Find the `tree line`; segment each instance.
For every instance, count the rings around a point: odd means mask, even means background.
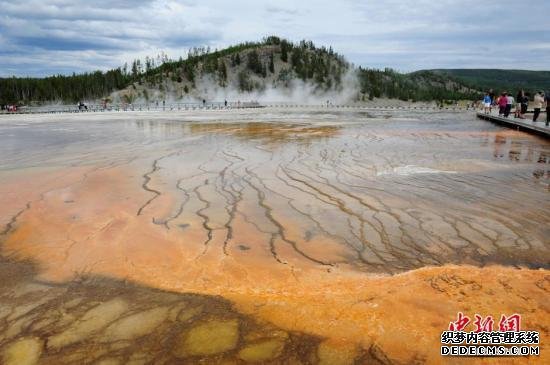
[[[403,74],[389,68],[383,70],[363,68],[359,66],[358,73],[359,81],[361,89],[361,93],[369,99],[384,97],[394,99],[398,99],[406,101],[422,101],[465,100],[476,100],[481,97],[480,91],[465,86],[462,82],[453,79],[448,76],[426,71]]]
[[[42,78],[32,78],[28,77],[18,78],[14,77],[10,78],[0,78],[0,104],[18,104],[41,103],[55,101],[72,102],[76,102],[80,100],[95,99],[108,94],[113,91],[126,87],[130,83],[132,79],[131,75],[123,73],[120,67],[106,72],[96,71],[96,72],[67,76],[60,75]]]

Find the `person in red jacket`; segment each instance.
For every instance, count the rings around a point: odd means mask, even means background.
[[[507,103],[507,93],[505,92],[503,92],[499,98],[498,100],[499,110],[499,116],[501,116],[505,114],[505,111]]]

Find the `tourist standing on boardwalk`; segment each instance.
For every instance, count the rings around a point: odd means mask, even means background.
[[[526,98],[523,88],[519,90],[517,95],[516,98],[516,104],[515,117],[518,118],[524,119],[524,113],[525,115],[527,109]]]
[[[520,117],[521,109],[521,105],[520,105],[522,97],[522,90],[519,90],[516,96],[516,106],[514,116],[515,118],[519,118]]]
[[[545,125],[548,126],[549,126],[550,122],[550,91],[547,90],[545,93],[546,111],[546,121]]]
[[[521,109],[521,113],[520,118],[525,119],[525,115],[527,112],[529,100],[528,96],[527,96],[523,90],[522,90]]]
[[[507,93],[505,92],[503,92],[498,99],[497,104],[498,102],[499,110],[499,116],[504,115],[507,103]]]
[[[528,107],[529,99],[523,89],[522,89],[518,92],[518,96],[516,101],[517,103],[517,108],[516,112],[518,117],[522,119],[525,119],[525,115],[527,112]]]
[[[516,95],[516,109],[514,113],[514,118],[519,118],[519,116],[521,112],[521,104],[520,106],[521,98],[521,89]]]
[[[512,107],[514,103],[514,99],[513,96],[509,95],[506,95],[506,103],[504,115],[505,117],[509,117]]]
[[[540,111],[545,100],[543,96],[543,92],[537,92],[534,97],[534,109],[533,122],[536,122],[540,113]]]
[[[486,93],[483,99],[484,107],[484,111],[486,114],[491,112],[491,107],[492,101],[490,96],[489,93]],[[328,101],[327,104],[328,106]]]

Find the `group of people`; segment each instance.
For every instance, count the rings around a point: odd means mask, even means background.
[[[18,105],[1,105],[1,108],[0,108],[2,111],[13,112],[17,112],[18,107],[16,106]]]
[[[484,108],[485,113],[491,113],[493,106],[498,107],[499,115],[508,118],[515,104],[515,110],[514,117],[516,118],[525,119],[525,115],[527,112],[530,100],[528,96],[523,89],[518,91],[515,99],[510,93],[502,92],[497,98],[492,90],[485,93],[483,100]],[[541,113],[541,109],[546,108],[546,126],[550,125],[550,92],[537,91],[533,98],[533,122],[536,122]]]

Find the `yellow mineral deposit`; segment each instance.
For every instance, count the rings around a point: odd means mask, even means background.
[[[88,311],[80,318],[76,319],[75,324],[63,332],[58,335],[53,336],[48,339],[48,347],[52,349],[57,349],[80,341],[102,329],[112,322],[127,310],[128,306],[123,300],[117,299],[112,299],[114,300],[99,304]]]
[[[168,308],[164,307],[159,307],[124,317],[114,322],[105,330],[103,340],[106,342],[114,342],[122,340],[132,340],[141,337],[150,333],[164,321],[168,313]]]
[[[180,336],[178,342],[180,346],[176,347],[174,350],[175,357],[203,356],[214,355],[235,349],[239,339],[239,323],[236,319],[223,321],[212,320],[199,324]]]
[[[263,340],[259,342],[248,345],[241,350],[240,350],[238,354],[239,358],[247,362],[264,362],[269,360],[273,360],[279,357],[284,347],[285,343],[284,339],[277,338],[275,339],[271,339]]]
[[[9,344],[4,351],[3,358],[3,363],[6,365],[30,365],[37,364],[43,348],[43,341],[36,338],[21,338],[13,343]]]
[[[5,364],[118,363],[168,362],[335,364],[441,363],[440,336],[460,311],[471,315],[523,314],[521,327],[541,333],[541,356],[505,359],[510,363],[547,363],[550,274],[548,174],[550,143],[535,137],[483,125],[469,116],[446,113],[368,116],[348,111],[280,113],[268,109],[262,112],[234,111],[222,115],[215,112],[201,114],[200,124],[187,115],[175,123],[165,115],[132,115],[130,120],[114,115],[112,125],[92,115],[76,122],[65,116],[39,117],[46,124],[67,124],[83,133],[93,124],[104,138],[85,145],[70,144],[64,149],[36,155],[22,149],[0,169],[0,279],[0,353]],[[497,357],[468,362],[501,363]]]

